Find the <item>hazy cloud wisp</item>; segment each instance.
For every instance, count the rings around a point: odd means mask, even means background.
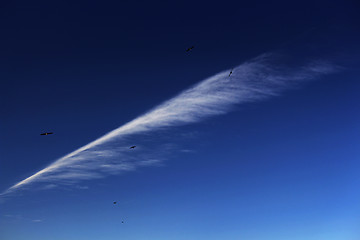
[[[124,139],[139,134],[201,121],[207,117],[228,113],[235,104],[259,101],[277,95],[286,89],[296,86],[302,82],[314,79],[322,75],[334,72],[337,68],[332,65],[319,61],[315,61],[299,67],[291,68],[272,64],[272,55],[263,55],[233,69],[233,74],[229,78],[229,69],[204,80],[144,114],[97,139],[57,160],[45,168],[9,188],[4,194],[11,192],[32,182],[45,182],[53,184],[70,184],[82,180],[98,178],[113,174],[134,170],[138,167],[159,164],[162,158],[159,154],[155,154],[150,151],[141,152],[136,155],[129,155],[128,146],[119,143],[118,139]]]

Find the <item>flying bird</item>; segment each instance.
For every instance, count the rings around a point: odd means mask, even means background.
[[[133,145],[135,146],[131,146],[130,149],[133,149],[137,146]]]
[[[186,49],[186,53],[187,52],[191,51],[194,47],[194,46],[189,47],[191,48]]]
[[[232,68],[229,74],[229,78],[231,75],[233,70]]]
[[[39,134],[41,135],[46,135],[53,134],[53,132],[48,132],[44,133]]]
[[[125,221],[122,221],[122,225],[124,222]]]
[[[116,202],[116,201],[112,203],[114,204],[118,203]]]

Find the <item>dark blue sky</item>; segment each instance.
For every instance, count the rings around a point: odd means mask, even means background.
[[[2,86],[0,92],[0,193],[69,153],[130,121],[197,83],[220,72],[240,65],[264,53],[275,53],[281,55],[271,66],[283,65],[290,69],[301,69],[308,63],[321,60],[332,64],[339,70],[265,100],[237,105],[224,114],[192,123],[128,137],[125,144],[138,145],[133,157],[161,158],[161,163],[99,178],[62,185],[55,180],[40,188],[30,185],[5,198],[0,204],[0,238],[8,240],[28,239],[252,239],[263,240],[302,239],[353,240],[360,236],[358,225],[360,219],[359,162],[359,91],[360,19],[358,15],[360,4],[355,1],[292,1],[150,2],[121,1],[117,2],[37,3],[20,1],[0,5],[0,77]],[[44,131],[52,131],[55,135],[39,136]],[[194,49],[188,54],[184,50],[193,45]]]

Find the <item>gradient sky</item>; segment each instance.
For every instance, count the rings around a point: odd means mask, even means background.
[[[51,3],[45,1],[37,3],[30,2],[4,3],[0,9],[1,47],[0,138],[0,193],[6,193],[0,196],[0,239],[11,240],[64,239],[68,240],[117,239],[197,240],[202,239],[297,240],[358,240],[360,236],[360,182],[359,167],[360,120],[359,105],[360,4],[355,1],[284,1],[158,2],[103,2]],[[7,194],[9,188],[50,165],[60,158],[150,111],[178,94],[215,75],[220,76],[215,88],[198,98],[206,102],[189,115],[184,104],[169,107],[163,112],[176,114],[183,107],[185,112],[159,129],[149,125],[146,131],[115,139],[97,151],[101,155],[81,155],[85,160],[71,163],[54,178],[27,184]],[[237,90],[253,86],[256,93],[276,89],[275,93],[253,101],[244,101]],[[225,76],[231,68],[235,69],[228,96],[222,92]],[[266,68],[243,68],[266,54]],[[268,84],[273,77],[281,80],[281,90]],[[69,168],[75,168],[81,177],[68,178]],[[177,124],[179,116],[191,120]],[[48,136],[38,135],[47,130],[55,133]],[[101,172],[98,168],[107,165],[111,169]],[[231,104],[219,104],[228,97]],[[188,53],[184,50],[193,45],[194,49]],[[163,123],[163,118],[156,118],[155,123]],[[119,161],[124,168],[115,170]],[[291,79],[296,82],[295,87],[287,82]],[[214,94],[216,102],[206,97]],[[133,151],[127,148],[132,145],[138,145]]]

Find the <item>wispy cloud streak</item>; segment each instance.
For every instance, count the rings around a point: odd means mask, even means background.
[[[119,145],[119,139],[124,139],[139,134],[197,122],[214,115],[224,114],[230,111],[234,105],[263,100],[279,95],[282,91],[309,80],[315,79],[322,75],[334,72],[337,68],[321,61],[311,62],[302,66],[293,68],[272,64],[272,55],[264,55],[235,67],[232,74],[229,78],[229,69],[204,80],[144,114],[80,148],[55,161],[47,167],[9,188],[6,192],[11,192],[21,187],[34,182],[66,183],[70,184],[77,181],[98,178],[111,174],[117,174],[121,172],[134,170],[138,167],[157,164],[161,161],[161,157],[149,151],[136,155],[130,155],[127,147]]]

